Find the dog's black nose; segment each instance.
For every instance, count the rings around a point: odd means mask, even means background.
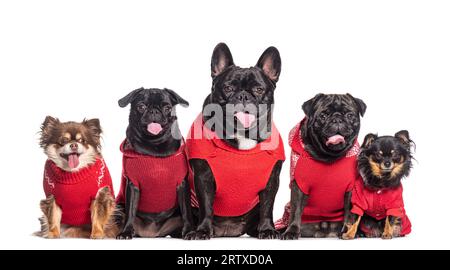
[[[332,121],[332,123],[337,124],[342,124],[342,122],[343,122],[341,118],[334,118]]]
[[[388,168],[391,166],[391,162],[390,161],[386,161],[385,163],[384,161],[384,166]]]
[[[76,143],[71,143],[70,145],[70,149],[73,150],[77,150],[78,148],[78,144]]]
[[[237,94],[236,99],[241,102],[246,102],[250,100],[250,94],[244,91],[241,91],[243,92]]]
[[[148,111],[150,115],[156,115],[160,113],[159,110],[158,110],[154,108],[152,109],[151,109]]]

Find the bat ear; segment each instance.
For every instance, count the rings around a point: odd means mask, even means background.
[[[311,116],[311,115],[313,111],[314,107],[318,100],[324,96],[324,94],[320,93],[316,95],[316,96],[309,100],[303,103],[302,108],[302,109],[307,117]]]
[[[355,103],[358,109],[360,116],[363,117],[366,111],[367,106],[366,105],[361,99],[353,97],[351,94],[347,93],[347,97],[348,95]]]
[[[134,90],[129,93],[118,101],[119,106],[122,108],[126,107],[129,104],[133,101],[137,94],[141,92],[141,91],[145,89],[142,86],[141,88]]]
[[[212,78],[214,78],[224,71],[228,66],[234,65],[233,58],[230,50],[226,44],[224,43],[218,43],[214,49],[211,61],[211,74]]]
[[[364,141],[362,145],[362,148],[366,148],[370,146],[378,137],[378,135],[376,134],[370,133],[365,136]]]
[[[180,96],[173,90],[165,88],[163,89],[169,93],[172,104],[172,105],[176,105],[179,104],[183,107],[188,107],[189,105],[188,101],[187,101]]]
[[[281,70],[281,59],[280,54],[277,48],[273,47],[268,47],[263,53],[260,57],[258,61],[256,66],[262,69],[266,76],[271,80],[275,82],[277,82],[278,81]]]

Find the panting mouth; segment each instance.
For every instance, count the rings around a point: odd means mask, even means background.
[[[61,157],[67,160],[68,164],[71,169],[74,169],[78,167],[79,163],[79,158],[80,154],[79,153],[75,153],[65,154],[64,153],[60,154]]]
[[[238,112],[234,114],[234,116],[242,126],[242,127],[246,129],[250,128],[255,121],[256,120],[256,116],[252,114],[243,112]]]
[[[327,138],[325,145],[326,143],[326,146],[332,146],[341,144],[345,144],[345,139],[342,135],[338,134],[335,135]]]
[[[150,134],[154,135],[158,135],[163,129],[161,125],[161,124],[154,122],[151,123],[147,125],[147,130]]]

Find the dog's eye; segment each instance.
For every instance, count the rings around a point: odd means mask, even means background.
[[[224,92],[229,93],[233,91],[234,91],[234,87],[232,86],[225,86],[224,88]]]
[[[350,112],[348,113],[347,113],[346,117],[347,115],[347,118],[351,119],[355,116],[354,113]]]
[[[145,111],[147,108],[148,107],[144,104],[138,104],[137,106],[137,110],[141,113],[145,112]]]
[[[81,138],[76,141],[79,143],[84,143],[85,141],[85,140]]]
[[[70,140],[67,138],[65,137],[61,139],[60,144],[63,145],[67,144]]]
[[[325,120],[327,119],[328,114],[327,114],[323,112],[322,112],[319,117],[320,117],[320,119],[324,121]]]
[[[164,112],[166,113],[170,113],[172,108],[170,105],[167,105],[163,107]]]
[[[254,89],[253,87],[253,92],[258,95],[262,95],[264,93],[264,89],[261,87],[255,87]]]

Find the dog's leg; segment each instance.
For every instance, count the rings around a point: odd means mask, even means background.
[[[401,224],[401,220],[399,217],[391,216],[387,216],[385,220],[385,223],[384,230],[381,237],[383,239],[391,239],[395,236],[398,236],[400,233]]]
[[[101,239],[105,237],[105,229],[106,225],[110,222],[115,206],[114,198],[112,196],[108,187],[104,187],[99,189],[96,196],[95,200],[92,201],[90,209],[91,209],[91,216],[92,228],[90,238],[93,239]]]
[[[258,230],[258,239],[279,239],[279,232],[275,228],[273,220],[273,208],[275,199],[279,186],[279,177],[281,170],[283,161],[278,161],[275,165],[270,176],[267,184],[264,190],[259,193],[260,209],[259,222],[257,230]]]
[[[191,196],[189,184],[187,178],[185,178],[181,185],[177,189],[177,195],[181,214],[183,222],[183,226],[181,234],[182,238],[186,240],[191,240],[195,238],[195,235],[191,204]]]
[[[46,238],[59,238],[61,234],[61,222],[62,212],[60,207],[56,203],[56,201],[53,195],[52,195],[45,199],[40,201],[40,207],[44,215],[41,221],[41,226],[42,236]]]
[[[205,160],[198,159],[194,159],[190,161],[190,163],[194,172],[194,182],[197,198],[198,198],[200,215],[199,224],[197,227],[195,234],[195,240],[203,240],[210,239],[213,235],[213,204],[215,196],[216,186],[214,177],[212,172],[208,164]]]
[[[351,200],[352,194],[351,190],[350,192],[346,192],[344,196],[344,220],[343,224],[339,237],[347,230],[347,224],[349,224],[352,217],[352,215],[351,211],[352,205]]]
[[[344,225],[346,232],[344,232],[341,236],[342,239],[346,240],[350,240],[355,238],[358,228],[359,224],[361,220],[361,216],[354,214],[348,219],[350,220],[346,223]]]
[[[136,217],[140,195],[139,189],[128,179],[126,179],[125,203],[125,220],[124,225],[121,231],[116,238],[119,239],[132,239],[134,234],[133,224]]]
[[[286,240],[291,240],[298,239],[300,235],[301,222],[301,218],[303,210],[307,203],[308,195],[304,194],[299,188],[296,182],[292,180],[291,185],[291,202],[290,200],[291,208],[289,220],[289,225],[286,230],[281,237],[281,239]]]

